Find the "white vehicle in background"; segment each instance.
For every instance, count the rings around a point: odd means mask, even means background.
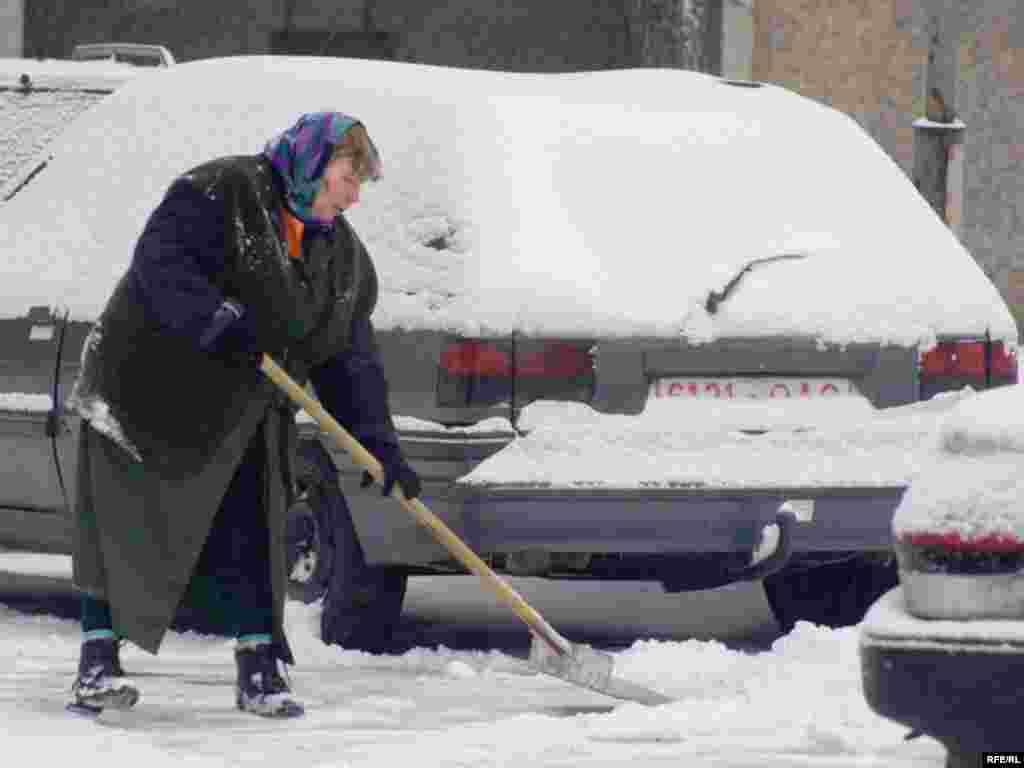
[[[373,255],[382,288],[373,319],[405,453],[424,481],[423,501],[499,572],[548,578],[657,581],[673,592],[760,578],[782,628],[804,619],[835,626],[856,623],[873,600],[897,581],[890,526],[912,469],[899,449],[839,438],[815,439],[840,413],[860,419],[969,385],[978,390],[1017,382],[1017,328],[997,289],[883,150],[848,116],[779,87],[731,81],[679,70],[637,70],[546,75],[463,70],[368,60],[297,57],[241,57],[183,63],[128,82],[78,119],[51,146],[51,161],[0,208],[0,351],[8,364],[0,378],[12,407],[0,412],[0,451],[18,460],[0,464],[0,545],[67,552],[70,545],[64,484],[73,479],[75,421],[61,409],[91,323],[124,270],[146,218],[177,174],[219,155],[259,152],[267,138],[312,109],[340,109],[364,121],[384,155],[384,177],[347,216]],[[307,601],[324,598],[323,639],[361,647],[386,639],[397,621],[409,575],[460,573],[458,564],[390,500],[358,489],[359,472],[306,422],[302,426],[299,475],[304,493],[292,513],[293,594]],[[202,383],[181,376],[182,400],[202,398]]]
[[[165,46],[152,44],[124,43],[95,43],[75,45],[70,58],[75,61],[109,61],[145,67],[167,67],[176,64],[174,56]]]

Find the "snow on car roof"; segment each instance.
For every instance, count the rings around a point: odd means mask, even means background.
[[[1016,328],[995,288],[888,156],[849,117],[778,87],[736,87],[711,76],[675,70],[631,70],[567,74],[515,74],[364,60],[280,57],[243,57],[190,62],[129,83],[77,120],[54,145],[51,165],[0,210],[0,249],[5,261],[3,313],[17,316],[33,305],[69,306],[76,317],[95,317],[124,267],[147,216],[176,175],[217,155],[254,152],[303,112],[335,108],[363,119],[384,155],[384,179],[369,187],[349,217],[369,247],[381,276],[382,291],[374,321],[380,328],[440,329],[467,334],[651,335],[707,340],[723,336],[805,335],[839,343],[866,341],[923,344],[942,334],[975,333],[1016,340]],[[796,252],[807,258],[766,264],[753,271],[712,317],[703,308],[709,291],[720,289],[751,259]]]
[[[109,61],[78,61],[51,59],[0,58],[0,85],[19,85],[22,74],[27,74],[36,85],[52,87],[59,86],[69,87],[71,86],[101,88],[118,86],[139,74],[139,69],[126,64]]]
[[[956,534],[963,542],[995,535],[1024,541],[1024,417],[1024,384],[974,394],[963,400],[945,416],[939,428],[933,449],[933,459],[926,464],[927,469],[915,478],[894,514],[893,529],[897,536],[918,533]]]
[[[129,66],[48,60],[0,58],[0,204],[46,158],[45,149],[76,117],[135,74]]]

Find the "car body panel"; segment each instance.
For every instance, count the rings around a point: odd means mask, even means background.
[[[1024,691],[1024,621],[974,622],[920,619],[910,615],[904,606],[901,586],[882,596],[870,609],[860,629],[860,652],[865,698],[876,713],[940,740],[953,755],[970,755],[985,751],[1008,750],[1019,748],[1021,690]]]

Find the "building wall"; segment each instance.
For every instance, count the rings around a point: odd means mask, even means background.
[[[165,44],[179,61],[227,55],[267,53],[281,51],[282,33],[287,27],[306,50],[322,51],[328,55],[370,55],[377,45],[382,57],[438,65],[530,71],[562,71],[623,66],[628,42],[627,24],[619,3],[608,0],[417,0],[338,0],[332,4],[311,0],[217,0],[127,0],[115,4],[101,0],[35,0],[28,15],[26,33],[31,56],[66,57],[74,44],[113,40]]]
[[[922,93],[928,53],[924,14],[918,0],[756,0],[754,7],[755,27],[753,61],[753,79],[776,83],[840,109],[856,119],[909,175],[913,167],[913,119],[923,113]]]
[[[21,58],[23,50],[24,14],[24,0],[0,0],[0,57],[9,58]]]
[[[975,0],[964,4],[964,23],[959,46],[959,76],[958,107],[965,124],[965,175],[963,241],[993,278],[1015,311],[1019,327],[1024,327],[1024,10],[1018,0]]]
[[[1024,329],[1024,9],[1018,0],[754,0],[753,78],[777,83],[838,108],[853,116],[913,179],[915,143],[912,120],[925,115],[929,53],[952,57],[953,107],[965,124],[964,146],[963,214],[960,239],[1001,291],[1018,316],[1018,327]],[[931,39],[938,32],[956,36],[953,40]],[[933,71],[945,72],[945,62],[932,62]]]

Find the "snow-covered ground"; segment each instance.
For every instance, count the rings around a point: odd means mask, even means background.
[[[669,766],[853,768],[922,768],[942,765],[942,746],[927,738],[904,742],[905,730],[871,713],[861,694],[856,628],[830,630],[803,624],[762,651],[745,650],[714,639],[690,639],[686,626],[676,628],[671,639],[643,640],[658,624],[638,618],[637,610],[692,611],[694,625],[744,598],[756,585],[678,596],[651,594],[650,585],[565,587],[524,579],[515,585],[557,624],[562,616],[590,612],[589,625],[640,636],[629,648],[614,652],[617,673],[676,697],[675,703],[653,708],[619,702],[533,672],[520,658],[496,650],[454,651],[444,647],[419,647],[398,656],[373,655],[324,646],[316,637],[318,607],[290,603],[287,623],[298,661],[290,674],[308,709],[306,718],[288,723],[261,720],[232,709],[233,666],[230,640],[173,633],[157,658],[127,647],[122,659],[144,697],[131,713],[107,713],[94,723],[64,713],[80,632],[72,621],[18,614],[0,607],[0,718],[5,723],[4,754],[43,765],[74,764],[88,756],[110,768],[299,764],[319,768],[429,768]],[[471,579],[412,579],[407,610],[437,620],[464,621],[475,616],[510,629]],[[746,620],[768,622],[763,597],[760,606],[747,598]]]

